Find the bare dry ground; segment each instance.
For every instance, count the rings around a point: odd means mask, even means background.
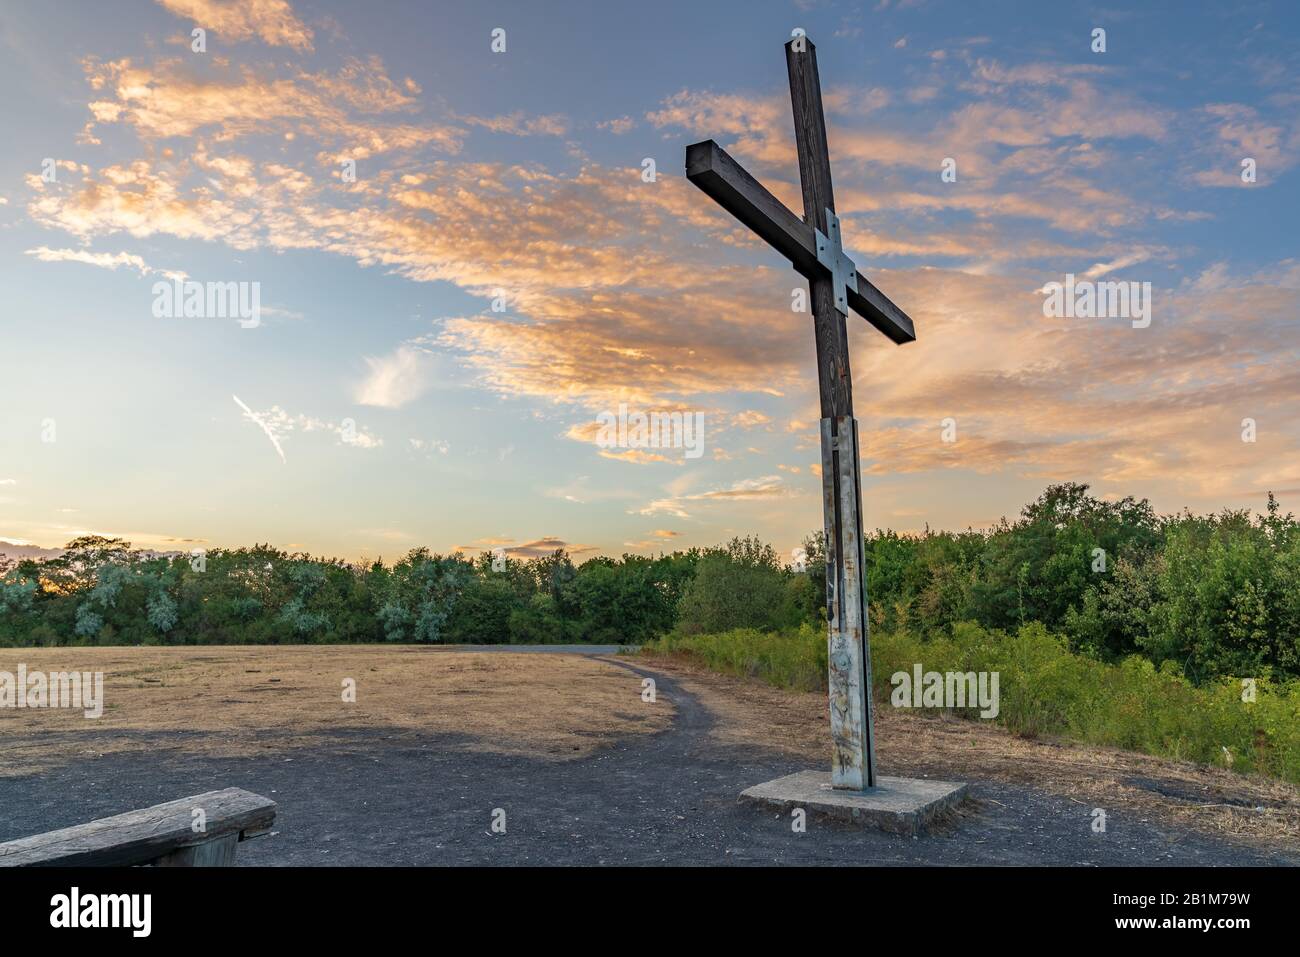
[[[1265,846],[1300,845],[1300,789],[1284,782],[1181,761],[1051,739],[1026,739],[988,722],[902,713],[876,704],[877,754],[884,774],[917,775],[968,781],[992,780],[1033,786],[1091,808],[1129,809],[1156,823],[1242,839]],[[759,681],[714,673],[686,656],[641,655],[637,663],[672,676],[717,716],[712,735],[723,744],[762,745],[797,755],[816,767],[829,763],[827,702],[822,694],[784,691]]]
[[[86,755],[177,748],[193,753],[234,756],[310,747],[342,730],[383,729],[387,732],[448,733],[462,739],[464,748],[565,759],[580,758],[617,739],[662,730],[672,722],[672,707],[642,708],[640,679],[623,669],[586,656],[507,653],[479,654],[410,646],[313,646],[104,647],[94,648],[0,649],[0,671],[16,673],[20,661],[31,670],[104,672],[104,715],[94,720],[73,709],[0,709],[0,776],[30,773]],[[356,703],[343,701],[343,681],[356,680]]]
[[[0,649],[0,671],[15,672],[20,661],[31,670],[104,672],[104,716],[92,721],[73,710],[0,710],[0,778],[46,774],[86,756],[119,755],[125,761],[163,751],[196,759],[300,754],[348,732],[361,731],[377,750],[416,736],[438,735],[439,748],[554,761],[589,758],[612,744],[638,753],[637,739],[673,727],[679,715],[666,695],[652,708],[642,704],[640,676],[599,658],[567,654],[491,653],[409,646],[223,646],[219,647]],[[1123,809],[1145,823],[1272,848],[1300,848],[1300,790],[1288,784],[1193,764],[1054,740],[1028,740],[985,722],[908,714],[877,708],[877,748],[883,772],[1028,787],[1092,808]],[[624,660],[673,680],[712,716],[704,733],[720,752],[785,754],[812,768],[827,765],[826,701],[821,694],[785,692],[764,683],[711,672],[686,657],[642,656]],[[344,702],[341,687],[346,678],[356,679],[356,703]]]

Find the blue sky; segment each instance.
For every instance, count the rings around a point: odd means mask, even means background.
[[[7,399],[0,423],[0,539],[55,546],[82,532],[121,535],[147,548],[269,543],[348,557],[396,556],[412,546],[650,553],[756,532],[786,551],[821,523],[811,320],[789,309],[797,277],[682,178],[684,145],[713,137],[800,213],[782,43],[799,26],[817,42],[840,213],[850,256],[917,321],[918,342],[896,348],[855,317],[851,329],[867,523],[904,529],[985,525],[1014,512],[1052,480],[1090,481],[1102,495],[1145,494],[1161,509],[1261,507],[1267,489],[1300,499],[1296,354],[1300,29],[1294,4],[1142,4],[1138,9],[1022,3],[464,4],[124,0],[120,3],[10,4],[1,15],[0,253]],[[1153,284],[1153,324],[1045,318],[1037,289],[1068,274]],[[600,448],[594,420],[624,402],[634,409],[703,412],[705,455]],[[197,281],[260,283],[262,323],[154,316],[152,285],[177,272]],[[205,52],[190,49],[193,27],[207,30]],[[41,181],[43,159],[58,160],[55,182]],[[506,29],[505,53],[489,49],[495,27]],[[1256,160],[1256,182],[1240,181],[1245,157]],[[1105,53],[1090,50],[1095,27],[1106,29]],[[940,180],[944,158],[956,160],[956,182]],[[941,440],[943,420],[955,422],[957,442]],[[641,177],[645,157],[657,163],[655,183]]]

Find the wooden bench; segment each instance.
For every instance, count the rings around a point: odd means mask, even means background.
[[[215,791],[0,844],[0,867],[43,866],[232,866],[238,842],[268,832],[274,821],[277,807],[274,801],[238,788]],[[205,830],[195,833],[195,809],[201,809],[205,818]]]

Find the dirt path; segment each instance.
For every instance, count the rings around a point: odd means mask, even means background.
[[[50,768],[38,774],[0,778],[0,841],[220,787],[238,786],[276,798],[281,809],[275,835],[243,845],[239,862],[246,865],[643,864],[905,864],[1220,865],[1300,863],[1295,844],[1271,848],[1161,825],[1118,807],[1109,815],[1106,834],[1093,834],[1089,806],[1029,785],[971,778],[974,801],[943,829],[920,839],[903,838],[810,818],[806,833],[792,833],[790,817],[737,803],[743,787],[809,766],[804,757],[720,733],[719,714],[686,688],[706,686],[667,667],[609,657],[619,667],[656,680],[658,699],[677,711],[668,731],[623,737],[587,756],[567,761],[463,749],[455,734],[364,727],[334,734],[323,745],[232,757],[185,750],[122,751]],[[492,834],[493,811],[505,810],[506,834]]]

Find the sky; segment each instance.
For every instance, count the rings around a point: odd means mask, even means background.
[[[786,554],[822,523],[813,319],[793,308],[802,279],[684,178],[684,147],[711,137],[802,215],[783,43],[799,28],[817,44],[838,213],[848,256],[915,321],[917,341],[897,347],[856,315],[848,320],[868,528],[989,527],[1059,481],[1087,482],[1102,497],[1147,496],[1159,511],[1263,508],[1268,490],[1300,507],[1300,232],[1300,10],[1292,3],[1076,5],[898,0],[713,3],[338,3],[325,0],[116,0],[112,3],[6,0],[0,8],[0,376],[0,541],[56,548],[79,534],[122,536],[141,548],[184,549],[261,543],[350,559],[398,558],[411,548],[649,555],[755,533]],[[1043,290],[1070,274],[1084,281],[1150,284],[1151,322],[1045,315]],[[704,423],[699,449],[610,447],[598,424],[624,406],[631,412],[680,411]],[[258,284],[258,321],[159,312],[159,286],[177,281]]]

